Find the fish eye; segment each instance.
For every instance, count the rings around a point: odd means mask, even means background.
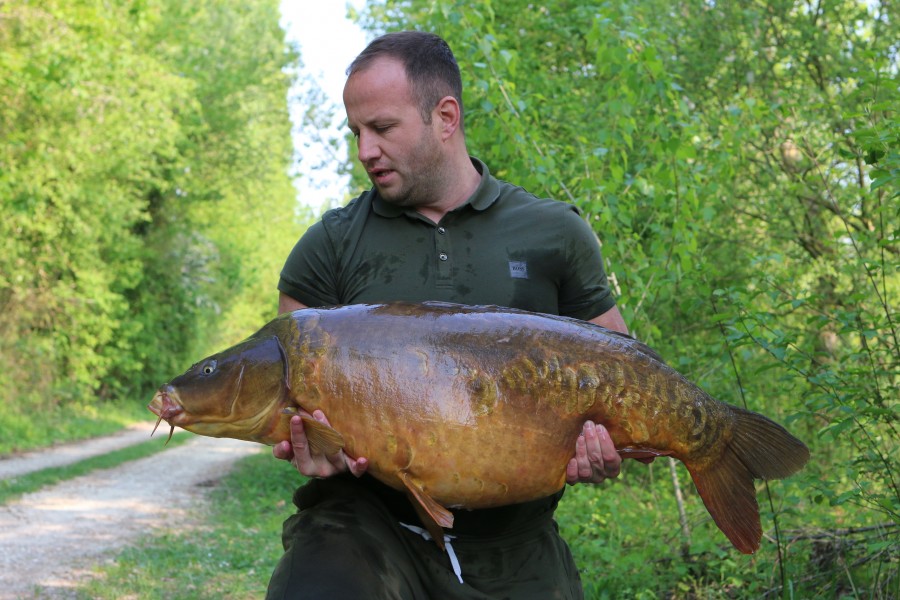
[[[211,375],[215,371],[217,364],[216,360],[209,360],[202,368],[202,373],[205,375]]]

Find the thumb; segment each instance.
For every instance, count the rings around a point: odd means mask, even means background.
[[[273,446],[273,454],[275,458],[290,461],[293,457],[293,448],[290,441],[282,441]]]

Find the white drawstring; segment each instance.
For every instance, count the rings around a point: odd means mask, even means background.
[[[445,548],[448,554],[454,573],[457,577],[460,584],[464,583],[461,573],[461,567],[455,552],[452,546],[451,541],[455,536],[444,534],[444,540]],[[429,541],[433,539],[430,533],[424,529],[419,527],[400,522],[399,524],[403,527],[422,536],[425,540]]]

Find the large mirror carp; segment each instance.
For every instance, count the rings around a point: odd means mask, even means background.
[[[290,415],[322,409],[333,427],[306,418],[305,425],[311,449],[331,454],[342,447],[349,456],[369,458],[369,473],[393,488],[406,491],[432,533],[453,525],[450,508],[483,508],[517,503],[552,495],[565,485],[565,471],[585,419],[604,424],[622,457],[673,456],[684,463],[714,521],[737,549],[748,554],[758,549],[762,533],[753,480],[784,478],[799,470],[810,457],[807,447],[778,424],[761,415],[716,400],[667,365],[650,348],[632,338],[580,320],[489,306],[468,306],[434,302],[362,305],[300,310],[277,317],[245,341],[201,361],[159,389],[148,408],[169,424],[206,436],[239,438],[271,445],[290,438]]]

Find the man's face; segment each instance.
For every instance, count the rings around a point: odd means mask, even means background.
[[[431,125],[424,123],[418,107],[413,98],[402,63],[391,58],[380,58],[363,70],[352,74],[345,85],[343,96],[349,127],[357,139],[358,157],[382,198],[389,202],[402,206],[413,207],[432,203],[440,196],[440,172],[443,160],[439,130],[440,119],[433,112]]]

